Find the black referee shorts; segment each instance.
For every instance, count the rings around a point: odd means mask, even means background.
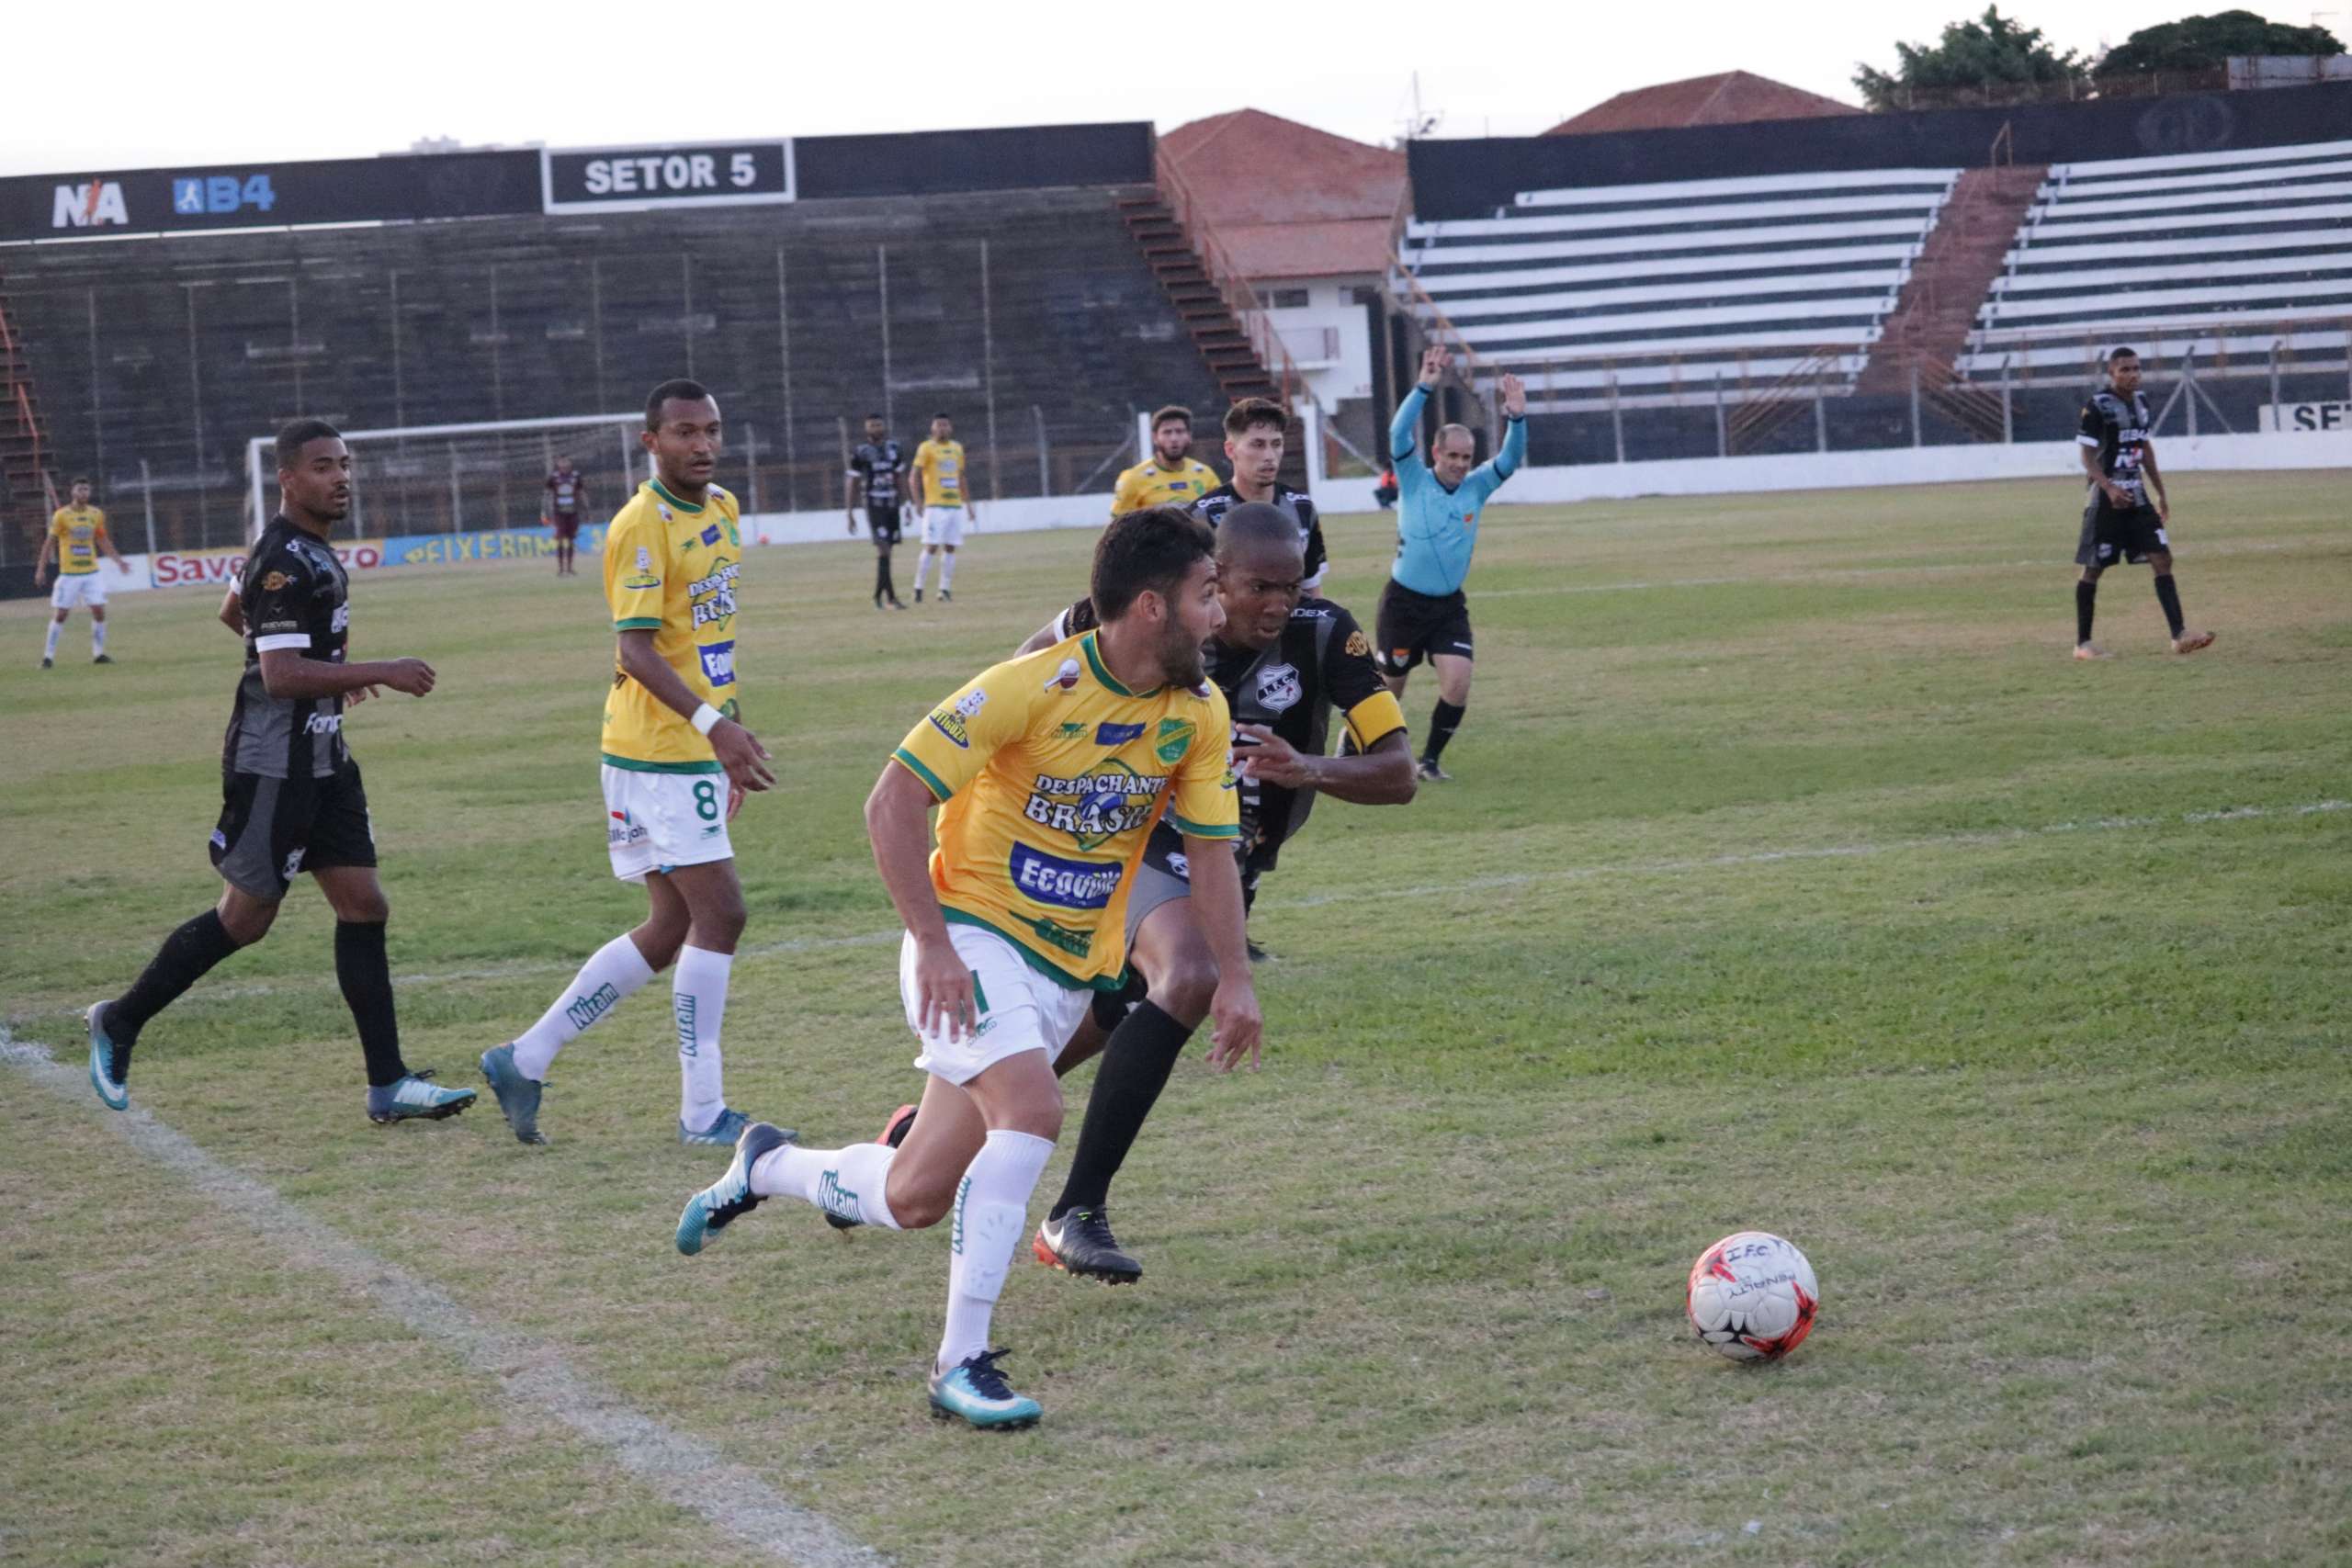
[[[877,542],[894,546],[901,541],[901,507],[898,504],[882,504],[867,503],[866,508],[871,536]]]
[[[1464,594],[1460,590],[1441,598],[1419,593],[1391,579],[1385,587],[1376,611],[1374,660],[1385,676],[1401,676],[1428,658],[1442,655],[1474,658],[1472,633]]]
[[[379,864],[359,766],[347,758],[336,773],[325,778],[281,778],[223,771],[223,810],[210,839],[210,860],[224,880],[256,897],[274,902],[283,899],[295,877],[303,872],[339,867],[373,867]]]

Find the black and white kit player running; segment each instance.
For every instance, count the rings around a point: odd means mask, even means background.
[[[229,954],[263,938],[297,875],[311,873],[335,912],[334,971],[357,1028],[367,1068],[368,1116],[378,1122],[447,1117],[473,1102],[474,1090],[442,1089],[407,1068],[400,1050],[385,938],[389,907],[378,878],[376,852],[361,774],[342,736],[345,705],[382,686],[421,697],[435,688],[435,671],[421,659],[348,663],[348,579],[328,541],[329,529],[349,511],[352,466],[341,435],[321,421],[299,419],[280,432],[276,446],[283,506],[249,554],[240,593],[246,656],[222,750],[223,808],[210,838],[210,856],[226,886],[217,906],[175,930],[129,991],[88,1010],[91,1083],[106,1105],[124,1110],[131,1050],[148,1021]]]
[[[2118,346],[2108,357],[2109,385],[2085,403],[2077,438],[2083,466],[2090,485],[2075,560],[2082,570],[2076,585],[2077,638],[2074,656],[2080,660],[2109,657],[2091,640],[2098,581],[2105,568],[2120,563],[2149,563],[2175,653],[2192,654],[2215,641],[2212,632],[2188,630],[2172,571],[2168,500],[2151,434],[2148,400],[2141,389],[2142,367],[2134,350]]]

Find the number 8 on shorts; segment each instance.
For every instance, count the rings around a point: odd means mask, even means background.
[[[718,772],[688,773],[622,768],[606,761],[601,770],[606,817],[607,843],[615,876],[626,881],[641,882],[648,873],[733,858],[725,816],[726,778]]]

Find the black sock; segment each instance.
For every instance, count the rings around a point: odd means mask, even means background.
[[[887,555],[877,552],[874,596],[876,603],[881,603],[887,595],[892,595],[888,559]]]
[[[1424,759],[1432,762],[1436,761],[1460,725],[1466,710],[1466,705],[1458,705],[1441,700],[1435,704],[1431,716],[1430,733],[1422,753]]]
[[[2177,639],[2182,636],[2185,626],[2185,620],[2174,579],[2169,573],[2156,575],[2154,579],[2155,592],[2165,614],[2172,637]]]
[[[334,946],[337,977],[358,1030],[370,1088],[386,1088],[408,1075],[400,1050],[383,922],[337,921]]]
[[[175,1000],[240,945],[228,933],[216,909],[209,909],[171,932],[131,987],[107,1007],[106,1020],[108,1035],[126,1048],[134,1043],[143,1024]]]
[[[2097,581],[2078,580],[2075,586],[2078,645],[2091,642],[2097,589]]]
[[[1128,1014],[1109,1037],[1090,1098],[1070,1171],[1048,1218],[1057,1219],[1075,1208],[1102,1209],[1108,1190],[1193,1031],[1148,999]]]

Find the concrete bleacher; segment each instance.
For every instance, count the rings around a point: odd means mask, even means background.
[[[169,548],[237,539],[245,498],[244,442],[300,412],[361,429],[628,411],[661,378],[689,373],[713,387],[733,432],[720,482],[746,490],[747,428],[756,434],[763,504],[780,509],[840,503],[840,423],[891,404],[896,434],[911,447],[934,409],[953,413],[984,498],[1076,491],[1133,429],[1135,407],[1180,400],[1215,415],[1217,386],[1120,218],[1122,186],[840,199],[733,209],[492,219],[206,234],[11,248],[5,261],[17,318],[37,354],[60,464],[95,476],[118,516],[137,516],[141,462],[153,481],[161,542]],[[536,515],[536,475],[500,498]],[[436,516],[397,520],[424,532],[447,525]]]
[[[1492,217],[1410,223],[1400,261],[1481,360],[1526,378],[1535,412],[1564,412],[1687,401],[1719,378],[1733,391],[1802,372],[1818,377],[1832,392],[1850,389],[1959,176],[1958,169],[1881,169],[1523,191]]]
[[[2274,344],[2291,356],[2343,352],[2352,311],[2352,140],[2231,151],[2053,165],[2019,229],[1959,364],[1962,373],[1977,379],[2078,371],[2098,344],[2115,338],[2167,359],[2199,355],[2202,374],[2266,373]]]

